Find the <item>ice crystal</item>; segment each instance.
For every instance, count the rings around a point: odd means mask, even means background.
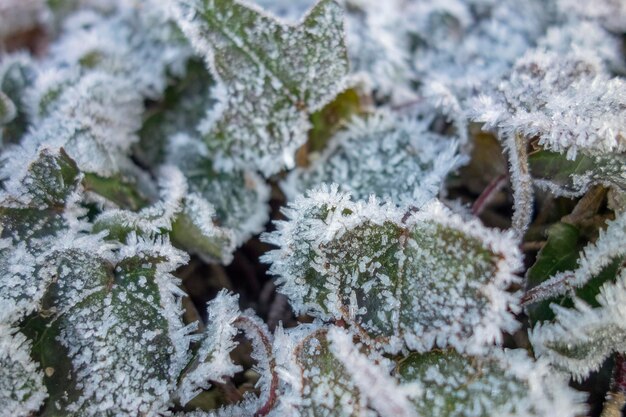
[[[348,194],[340,193],[334,186],[330,189],[317,190],[297,199],[285,213],[290,220],[277,223],[278,230],[266,236],[266,240],[280,247],[264,257],[265,261],[272,263],[270,272],[277,275],[281,292],[288,296],[296,312],[309,312],[322,318],[341,318],[352,324],[368,338],[392,351],[398,351],[403,344],[418,350],[427,350],[434,346],[452,345],[461,350],[479,349],[483,344],[499,341],[501,330],[513,330],[517,325],[508,309],[518,309],[518,296],[505,291],[510,284],[519,281],[513,273],[520,267],[520,257],[509,235],[486,229],[476,220],[465,222],[435,201],[427,204],[417,213],[405,212],[372,199],[367,202],[352,202]]]
[[[428,127],[433,120],[415,120],[411,118],[400,118],[385,114],[380,114],[365,120],[357,119],[353,120],[346,130],[337,135],[310,167],[294,170],[282,186],[289,199],[294,199],[296,195],[323,184],[339,184],[342,191],[349,192],[356,199],[366,199],[371,195],[404,206],[420,206],[437,195],[447,174],[464,160],[458,153],[459,142],[429,131]]]
[[[225,89],[221,114],[205,126],[204,135],[218,169],[223,170],[252,165],[268,176],[287,166],[292,165],[294,151],[304,143],[309,125],[307,117],[332,99],[343,87],[343,80],[347,70],[347,59],[343,36],[342,9],[332,0],[320,0],[296,26],[286,24],[238,1],[212,0],[180,0],[176,9],[179,24],[197,50],[206,57],[211,70]]]
[[[555,322],[536,326],[530,333],[530,338],[534,349],[537,354],[571,373],[578,379],[586,377],[589,373],[598,369],[609,355],[614,352],[625,353],[626,339],[626,330],[623,325],[626,321],[626,312],[624,308],[626,300],[626,269],[622,269],[617,278],[615,284],[610,282],[603,285],[597,298],[599,306],[595,308],[577,298],[572,309],[553,304],[552,308],[556,314]]]

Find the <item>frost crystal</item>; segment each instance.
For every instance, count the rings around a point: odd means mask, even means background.
[[[463,159],[458,153],[458,141],[429,131],[428,127],[432,120],[415,120],[411,118],[401,118],[386,114],[379,114],[364,120],[355,118],[346,130],[337,135],[328,146],[320,157],[315,160],[311,167],[297,169],[291,174],[282,186],[290,200],[309,189],[318,187],[322,184],[339,184],[342,191],[349,192],[356,200],[365,200],[372,194],[383,200],[389,200],[401,206],[420,206],[437,195],[447,174],[460,165]]]
[[[442,346],[449,344],[461,351],[479,349],[485,344],[501,340],[500,332],[514,330],[517,325],[509,309],[519,309],[519,294],[506,293],[506,289],[519,279],[513,274],[521,265],[520,255],[509,235],[486,229],[476,220],[465,222],[434,200],[415,213],[406,213],[388,205],[382,207],[374,198],[367,202],[352,202],[349,195],[340,193],[335,185],[330,189],[311,191],[307,197],[299,197],[285,213],[290,220],[277,223],[278,230],[266,236],[265,240],[280,247],[263,258],[271,264],[270,272],[278,276],[280,291],[289,297],[296,312],[309,312],[322,318],[341,318],[354,325],[365,337],[393,352],[398,351],[405,343],[409,348],[424,351],[435,345]]]
[[[225,170],[252,165],[268,176],[293,163],[293,155],[296,149],[305,142],[308,126],[308,114],[317,110],[333,98],[343,87],[343,79],[347,71],[347,58],[344,44],[342,12],[340,6],[332,0],[321,0],[305,16],[298,25],[293,26],[265,15],[258,10],[238,1],[214,0],[179,0],[176,11],[179,24],[198,51],[206,57],[212,72],[225,88],[221,114],[211,123],[205,124],[204,134],[218,170]]]
[[[552,308],[557,315],[554,323],[539,325],[530,332],[530,338],[535,351],[539,356],[544,357],[556,365],[570,372],[578,379],[586,377],[589,373],[598,369],[609,355],[614,352],[626,353],[626,269],[622,269],[615,283],[606,283],[601,289],[597,299],[599,306],[595,308],[578,299],[575,300],[574,308],[571,309],[552,304]]]

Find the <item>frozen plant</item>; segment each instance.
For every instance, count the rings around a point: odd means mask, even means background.
[[[623,2],[603,0],[585,6],[569,0],[396,0],[384,2],[372,0],[0,0],[0,416],[353,417],[579,417],[603,407],[603,417],[615,417],[626,404],[626,120]],[[587,392],[608,386],[603,405]]]

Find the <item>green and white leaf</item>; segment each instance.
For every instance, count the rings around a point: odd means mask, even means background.
[[[620,212],[614,220],[608,221],[606,229],[600,231],[596,241],[587,245],[580,253],[578,260],[578,266],[575,270],[559,272],[533,289],[534,294],[533,301],[538,301],[569,293],[576,288],[580,288],[602,272],[607,267],[614,263],[622,263],[626,258],[626,224],[626,212]]]
[[[280,247],[264,256],[263,260],[271,265],[270,272],[278,277],[279,291],[288,296],[296,313],[309,313],[324,319],[343,319],[354,327],[365,339],[391,352],[397,352],[405,345],[411,349],[426,351],[436,345],[442,347],[450,345],[461,351],[480,349],[486,344],[501,341],[501,331],[513,331],[518,325],[511,312],[519,310],[519,293],[510,294],[505,290],[520,279],[513,274],[521,265],[521,257],[510,234],[487,229],[476,220],[465,221],[435,201],[425,204],[421,211],[407,213],[391,205],[381,205],[374,198],[367,202],[352,202],[348,194],[340,193],[335,187],[311,191],[307,197],[299,197],[285,213],[289,220],[277,223],[277,231],[264,236],[267,241]]]
[[[324,184],[338,183],[341,190],[350,193],[357,200],[365,200],[372,194],[383,200],[389,200],[401,206],[420,206],[435,197],[438,193],[448,173],[459,166],[463,159],[458,152],[459,141],[433,132],[428,128],[432,120],[418,120],[407,117],[400,117],[385,113],[380,113],[364,119],[352,119],[346,129],[335,136],[321,155],[308,168],[298,168],[291,173],[285,182],[281,185],[289,200],[293,200],[297,195]]]
[[[44,148],[39,151],[37,158],[12,175],[4,184],[5,191],[0,194],[0,273],[2,277],[0,281],[0,322],[13,323],[36,308],[48,282],[38,276],[45,255],[57,245],[79,240],[75,233],[86,227],[78,217],[84,213],[75,205],[80,192],[80,175],[74,162],[61,150],[53,150]]]
[[[37,412],[47,396],[46,388],[43,384],[43,373],[39,368],[37,364],[32,361],[30,354],[31,343],[20,333],[0,323],[0,403],[2,407],[0,415],[7,416],[25,417]]]
[[[553,304],[552,308],[557,316],[554,322],[536,326],[530,333],[530,340],[537,355],[545,358],[559,367],[569,372],[576,378],[580,380],[599,368],[605,359],[615,352],[626,353],[626,269],[622,268],[615,283],[606,283],[601,289],[597,299],[599,306],[595,308],[579,299],[575,300],[574,308],[569,309]]]
[[[294,164],[294,151],[306,142],[306,132],[309,128],[308,116],[330,101],[344,86],[344,79],[348,70],[348,60],[344,37],[342,8],[333,0],[320,0],[297,25],[290,25],[265,14],[258,9],[236,0],[178,0],[176,10],[178,23],[193,45],[207,60],[213,74],[221,84],[220,105],[209,113],[202,129],[217,170],[254,167],[268,176]]]
[[[144,208],[137,212],[121,209],[113,209],[105,211],[95,220],[93,229],[96,233],[107,229],[109,239],[124,241],[131,232],[145,237],[151,238],[169,233],[176,244],[183,247],[190,252],[195,253],[209,261],[220,261],[228,264],[235,248],[235,237],[232,231],[217,225],[215,209],[211,204],[194,193],[188,193],[188,185],[184,176],[178,169],[172,166],[164,166],[159,170],[160,188],[160,200],[153,204]]]
[[[114,252],[95,254],[90,247],[68,249],[51,255],[46,271],[54,283],[49,289],[44,300],[41,316],[28,322],[25,331],[35,343],[34,355],[44,368],[51,368],[53,378],[46,379],[50,396],[43,415],[79,415],[83,416],[122,415],[155,415],[166,411],[178,377],[188,360],[189,328],[182,324],[181,297],[185,294],[177,288],[178,281],[169,273],[187,260],[186,255],[174,249],[165,241],[144,241],[131,235],[127,243]],[[37,327],[37,320],[44,320],[45,325]]]
[[[287,330],[278,329],[275,336],[275,350],[283,384],[279,402],[270,416],[326,417],[335,416],[416,416],[407,400],[410,390],[400,388],[390,373],[391,366],[390,362],[361,345],[355,345],[350,334],[343,330],[334,326],[324,327],[314,324]]]
[[[249,239],[252,235],[260,233],[264,228],[269,218],[269,206],[270,188],[255,172],[248,170],[240,170],[228,172],[217,172],[211,159],[210,154],[205,143],[190,136],[180,134],[171,138],[168,149],[166,162],[176,166],[185,174],[188,185],[188,200],[193,197],[200,204],[207,204],[213,206],[215,213],[215,221],[219,226],[232,232],[235,237],[235,244],[239,246]]]
[[[396,371],[401,383],[417,385],[414,389],[418,394],[413,397],[412,402],[419,415],[435,417],[469,417],[512,416],[522,417],[577,416],[585,411],[583,395],[570,388],[566,377],[550,368],[545,361],[534,361],[522,350],[508,350],[502,351],[494,349],[481,356],[465,356],[453,350],[435,350],[425,353],[411,353],[399,362]]]

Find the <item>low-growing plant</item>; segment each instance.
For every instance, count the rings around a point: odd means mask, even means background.
[[[626,7],[621,1],[515,0],[257,0],[5,0],[0,6],[0,416],[414,416],[618,416],[626,403],[626,58]]]

